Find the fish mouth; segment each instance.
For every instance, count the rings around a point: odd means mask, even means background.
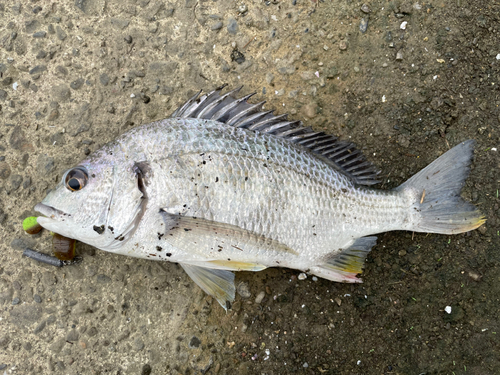
[[[72,216],[69,214],[65,213],[62,211],[50,206],[46,205],[42,203],[38,203],[34,208],[34,210],[40,213],[46,217],[47,218],[53,219],[57,221],[64,221],[64,219]]]

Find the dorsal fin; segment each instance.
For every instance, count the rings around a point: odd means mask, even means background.
[[[265,101],[254,104],[246,102],[254,93],[237,99],[238,93],[242,87],[237,88],[222,95],[222,91],[227,85],[223,85],[200,97],[201,91],[197,93],[175,111],[170,117],[210,119],[225,123],[232,126],[274,135],[306,148],[351,179],[354,183],[362,185],[372,185],[378,183],[377,176],[380,173],[376,167],[366,160],[360,150],[352,143],[338,140],[337,137],[320,132],[315,132],[309,127],[304,127],[301,121],[287,121],[287,115],[274,115],[272,111],[263,111],[262,107]]]

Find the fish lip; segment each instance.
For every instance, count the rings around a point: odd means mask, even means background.
[[[64,220],[65,217],[70,217],[71,215],[64,212],[53,207],[46,205],[42,203],[38,203],[34,208],[34,210],[40,213],[46,217],[51,219],[58,220],[56,221]]]

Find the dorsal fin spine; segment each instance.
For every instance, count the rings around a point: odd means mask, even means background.
[[[209,119],[225,123],[232,126],[262,133],[267,133],[310,150],[322,160],[329,162],[335,170],[340,172],[357,184],[370,185],[378,183],[377,176],[380,172],[372,165],[352,143],[339,141],[337,137],[320,132],[316,132],[309,127],[304,127],[301,121],[287,121],[287,114],[279,115],[273,115],[273,110],[263,111],[265,101],[255,104],[251,104],[247,102],[253,93],[236,99],[236,94],[241,90],[242,86],[221,95],[221,91],[227,85],[222,85],[209,93],[200,97],[200,92],[194,95],[174,112],[171,117]]]

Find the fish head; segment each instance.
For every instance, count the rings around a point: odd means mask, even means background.
[[[146,201],[145,193],[137,169],[123,158],[116,152],[98,151],[90,157],[64,173],[61,180],[55,188],[49,192],[43,200],[35,206],[35,210],[44,215],[37,218],[38,223],[44,228],[66,237],[75,239],[104,250],[113,252],[120,248],[134,233],[144,212]]]

